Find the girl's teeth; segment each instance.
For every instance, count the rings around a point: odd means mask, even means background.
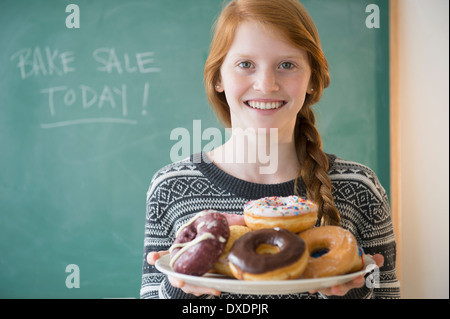
[[[248,104],[253,108],[265,110],[274,109],[276,109],[283,105],[283,102],[267,102],[269,103],[254,101],[249,101]]]

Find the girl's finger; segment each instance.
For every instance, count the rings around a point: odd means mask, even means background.
[[[168,251],[160,251],[158,252],[149,252],[146,259],[148,264],[151,265],[155,265],[156,261],[162,257],[163,256],[169,253]]]

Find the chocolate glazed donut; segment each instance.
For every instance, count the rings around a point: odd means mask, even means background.
[[[229,257],[230,267],[237,278],[247,280],[281,280],[285,279],[298,278],[305,269],[309,255],[304,240],[298,240],[299,237],[287,230],[278,228],[272,229],[262,229],[247,233],[235,242],[230,252]],[[279,251],[274,254],[261,254],[256,251],[261,244],[265,244],[278,247]]]
[[[217,261],[222,253],[229,236],[229,227],[226,218],[218,212],[213,210],[206,210],[199,213],[179,229],[177,233],[176,239],[170,249],[170,265],[176,272],[190,275],[201,276],[210,270]]]

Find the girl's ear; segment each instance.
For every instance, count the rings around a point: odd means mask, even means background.
[[[312,83],[311,82],[310,80],[308,85],[307,92],[305,93],[309,94],[313,94],[314,92],[314,88]]]
[[[215,90],[219,93],[220,93],[224,92],[223,85],[222,86],[222,81],[223,80],[219,79],[216,84],[215,86]]]

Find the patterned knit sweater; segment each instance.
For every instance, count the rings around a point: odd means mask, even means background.
[[[177,229],[198,212],[205,209],[214,209],[225,213],[242,214],[244,204],[251,200],[269,196],[286,196],[294,194],[294,181],[268,185],[251,183],[234,177],[226,173],[209,161],[203,152],[179,162],[168,165],[158,171],[153,177],[147,194],[146,217],[141,298],[198,298],[171,286],[165,275],[160,273],[155,267],[147,264],[146,257],[149,251],[168,250],[174,240]],[[335,204],[341,215],[341,225],[353,233],[366,254],[382,254],[385,259],[383,267],[374,273],[380,278],[374,278],[374,284],[366,284],[362,288],[349,290],[345,298],[399,298],[400,290],[395,269],[396,248],[387,195],[373,171],[360,164],[343,160],[332,155],[328,155],[330,161],[329,176],[332,182]],[[305,293],[273,296],[257,295],[243,295],[222,293],[220,298],[325,298],[321,293],[311,294]],[[299,183],[299,195],[306,196],[304,183]],[[202,296],[207,299],[212,296]]]

